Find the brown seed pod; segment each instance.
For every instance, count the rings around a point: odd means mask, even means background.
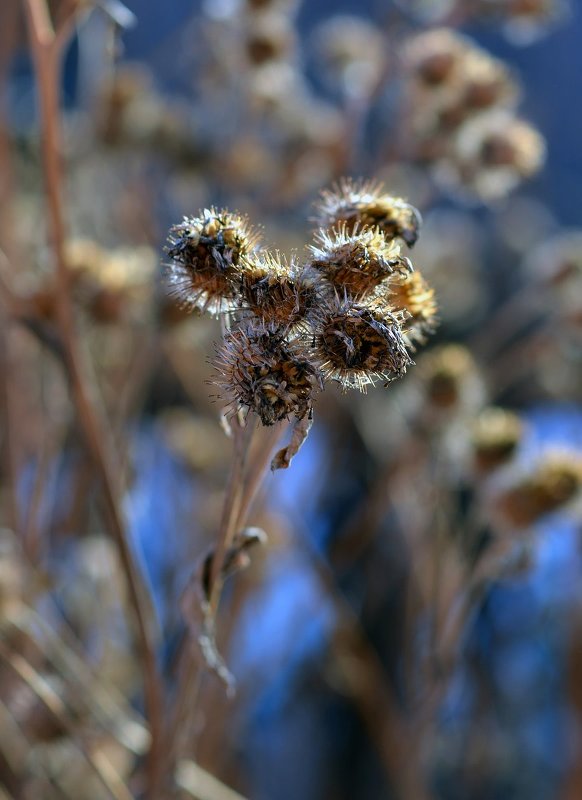
[[[341,295],[345,293],[359,299],[369,293],[385,279],[397,272],[409,273],[413,270],[409,260],[401,255],[398,243],[394,241],[388,241],[378,228],[348,229],[344,223],[340,228],[329,231],[322,229],[315,235],[318,246],[311,246],[312,258],[309,265],[326,278]]]
[[[497,506],[503,517],[515,528],[524,528],[533,525],[545,515],[558,510],[566,506],[579,496],[582,489],[582,460],[577,453],[546,453],[534,470],[503,491],[497,499]]]
[[[361,392],[378,380],[389,381],[403,376],[412,361],[407,350],[399,316],[386,302],[360,303],[346,298],[341,299],[337,296],[321,305],[313,322],[313,351],[325,378],[337,381],[345,388],[358,388]]]
[[[287,340],[283,331],[274,327],[257,324],[234,329],[228,332],[214,362],[219,374],[216,382],[229,402],[227,413],[233,414],[241,408],[254,412],[264,425],[268,426],[291,417],[301,419],[311,411],[313,392],[322,384],[318,370],[307,358],[300,339]]]
[[[415,271],[409,274],[400,275],[398,279],[390,282],[386,285],[389,303],[397,310],[407,314],[408,318],[404,324],[404,330],[411,344],[423,344],[426,340],[427,335],[433,332],[436,328],[438,307],[436,302],[434,290],[430,287],[419,271]],[[380,286],[378,291],[382,291],[384,287]]]
[[[240,276],[242,306],[266,324],[271,324],[286,329],[305,321],[307,315],[317,302],[320,292],[318,284],[318,275],[309,269],[300,267],[294,259],[289,262],[278,253],[274,254],[265,251],[248,260],[243,264]]]
[[[465,411],[474,412],[475,408],[482,405],[483,389],[477,366],[469,350],[459,344],[448,344],[433,349],[419,360],[418,368],[425,387],[426,402],[428,407],[440,413],[452,414]]]
[[[434,90],[447,85],[456,77],[465,57],[468,45],[468,40],[448,28],[439,28],[413,37],[407,44],[405,55],[405,62],[409,75],[419,86],[428,90]]]
[[[330,190],[323,191],[316,206],[316,220],[321,228],[340,228],[343,224],[347,233],[353,233],[365,227],[377,227],[388,241],[400,237],[411,248],[417,240],[422,222],[422,218],[418,210],[402,199],[385,193],[381,184],[365,181],[355,182],[349,179],[343,179]]]
[[[166,268],[166,280],[169,294],[184,306],[192,310],[197,309],[215,314],[232,309],[237,306],[241,270],[244,259],[252,255],[257,250],[258,236],[250,227],[246,218],[225,210],[218,211],[214,208],[204,209],[198,217],[188,218],[170,229],[168,254],[172,261]]]
[[[478,416],[473,426],[472,441],[475,464],[478,471],[482,473],[489,473],[494,470],[509,463],[513,457],[522,439],[524,428],[522,421],[516,414],[501,408],[489,407]]]

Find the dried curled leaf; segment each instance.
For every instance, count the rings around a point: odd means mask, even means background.
[[[212,562],[216,551],[212,547],[200,560],[182,596],[181,610],[192,636],[197,642],[206,666],[224,682],[229,695],[233,694],[235,685],[234,679],[217,647],[215,632],[215,623],[210,604]],[[249,549],[258,544],[264,544],[267,537],[262,529],[255,527],[248,527],[237,533],[233,539],[231,547],[227,550],[221,571],[220,580],[224,581],[234,573],[249,566],[250,562]]]
[[[307,437],[313,422],[313,415],[311,411],[295,423],[290,442],[276,453],[271,462],[271,470],[274,471],[278,469],[287,469],[290,465],[293,458],[298,452]]]

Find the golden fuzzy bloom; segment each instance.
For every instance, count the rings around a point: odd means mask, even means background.
[[[258,235],[250,227],[246,218],[225,210],[218,211],[214,208],[204,209],[198,217],[184,218],[183,222],[170,228],[168,254],[172,261],[167,267],[166,276],[169,294],[190,310],[198,309],[215,314],[231,309],[237,305],[240,273],[244,260],[255,252],[258,242]]]
[[[355,182],[344,178],[330,190],[323,191],[316,207],[316,220],[321,228],[339,228],[343,225],[349,234],[365,227],[377,227],[388,240],[402,238],[411,248],[417,240],[422,219],[418,210],[402,199],[385,193],[381,184],[364,181]]]
[[[265,251],[248,260],[242,267],[240,279],[242,302],[242,307],[247,309],[266,324],[272,324],[282,328],[288,328],[302,322],[318,300],[319,294],[317,275],[310,270],[300,267],[294,259],[289,262],[279,254],[273,254]]]
[[[254,412],[267,427],[290,417],[303,418],[311,411],[313,392],[322,384],[317,369],[306,357],[304,349],[300,340],[287,340],[283,332],[275,327],[260,325],[251,325],[228,331],[214,363],[219,373],[217,383],[229,401],[228,411],[232,414],[241,409]]]
[[[524,426],[519,416],[502,408],[490,407],[481,412],[473,425],[472,436],[472,442],[475,464],[479,472],[490,472],[508,463],[512,458],[518,448],[523,436]]]
[[[398,242],[388,241],[378,228],[348,229],[344,223],[339,229],[326,230],[322,229],[315,236],[318,246],[309,246],[312,253],[310,266],[328,280],[342,295],[346,293],[354,297],[362,297],[374,289],[386,278],[398,272],[407,273],[412,272],[412,266],[409,260],[401,256]]]
[[[344,388],[358,388],[361,392],[378,380],[389,381],[403,376],[412,361],[407,351],[399,317],[386,302],[378,301],[365,304],[337,297],[322,302],[313,321],[313,351],[326,379],[338,381]]]
[[[567,453],[548,453],[540,461],[533,471],[502,492],[497,499],[498,509],[510,524],[518,528],[528,527],[540,520],[543,516],[566,506],[578,497],[582,489],[582,459],[579,454]]]
[[[392,281],[387,284],[389,302],[395,309],[406,313],[408,317],[404,324],[405,332],[412,343],[424,344],[427,335],[433,332],[436,326],[436,320],[438,308],[434,291],[428,284],[420,272],[417,270],[411,273],[399,276],[398,280]],[[379,291],[384,291],[382,285]]]

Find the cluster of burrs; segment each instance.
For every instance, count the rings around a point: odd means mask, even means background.
[[[401,377],[412,363],[411,353],[434,328],[436,312],[434,293],[401,250],[414,246],[421,222],[419,211],[403,200],[383,193],[381,186],[344,180],[331,190],[323,192],[316,208],[318,229],[306,259],[288,258],[260,246],[258,236],[245,218],[226,210],[206,209],[196,217],[187,219],[170,229],[166,278],[170,293],[182,305],[192,310],[206,311],[223,319],[224,337],[214,361],[217,372],[216,382],[228,403],[228,414],[254,412],[265,426],[287,419],[310,417],[314,395],[330,379],[347,388],[365,389],[368,385]]]

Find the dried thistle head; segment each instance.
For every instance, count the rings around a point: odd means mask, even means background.
[[[533,176],[541,167],[545,157],[545,143],[539,132],[527,123],[501,111],[480,116],[462,126],[453,146],[449,174],[453,181],[471,190],[484,200],[492,200],[505,195],[524,179]]]
[[[322,65],[330,84],[344,93],[355,97],[368,95],[377,86],[383,75],[386,63],[386,40],[376,27],[360,16],[336,14],[323,21],[316,30],[314,40],[314,49]]]
[[[295,32],[287,14],[271,10],[266,10],[251,16],[245,38],[245,48],[248,60],[251,65],[260,66],[270,62],[285,60],[292,54],[295,46]]]
[[[408,72],[412,80],[420,87],[430,90],[441,88],[453,80],[461,66],[467,49],[467,39],[447,28],[440,28],[414,36],[408,43],[405,54],[405,61]]]
[[[346,232],[353,233],[365,227],[377,227],[388,240],[402,238],[411,248],[417,240],[422,219],[418,210],[402,199],[385,193],[381,184],[364,181],[355,182],[344,178],[330,190],[323,191],[316,206],[316,220],[321,228],[339,228],[344,225]]]
[[[198,309],[216,314],[232,308],[237,304],[240,273],[244,260],[256,251],[259,236],[251,228],[246,218],[225,210],[204,209],[198,217],[184,218],[183,222],[170,228],[168,254],[172,261],[167,267],[166,278],[169,294],[190,310]]]
[[[579,497],[582,489],[582,458],[577,454],[565,452],[549,452],[544,455],[533,470],[500,493],[497,499],[497,507],[504,518],[513,526],[517,528],[529,527],[537,522],[544,516],[565,507]]]
[[[389,302],[395,309],[406,314],[407,318],[404,324],[405,332],[411,343],[424,343],[428,334],[434,332],[436,326],[438,306],[436,302],[435,293],[418,270],[407,274],[400,274],[397,279],[387,284]],[[381,292],[384,287],[380,287]]]
[[[433,100],[436,123],[439,130],[449,132],[459,127],[467,120],[477,115],[493,109],[514,108],[520,97],[519,86],[504,63],[474,45],[470,44],[463,59],[462,67],[446,92]],[[425,113],[425,117],[430,121],[430,116]]]
[[[479,472],[487,473],[509,463],[520,445],[523,436],[524,426],[518,415],[504,409],[495,407],[489,407],[482,412],[475,421],[472,432],[472,442],[475,464]]]
[[[481,0],[478,4],[478,11],[504,22],[504,30],[508,38],[518,44],[529,44],[542,36],[556,24],[566,17],[569,9],[569,0]]]
[[[286,329],[305,321],[307,315],[317,302],[319,294],[317,276],[310,270],[300,267],[293,258],[289,263],[283,256],[265,251],[246,261],[241,271],[240,279],[242,307],[249,310],[262,322]]]
[[[228,332],[214,362],[218,375],[216,382],[229,402],[228,412],[232,414],[240,409],[256,413],[263,425],[268,426],[292,417],[302,419],[310,412],[314,392],[320,384],[318,369],[308,360],[300,339],[288,340],[283,331],[272,326],[255,324],[234,329]]]
[[[389,381],[403,376],[412,361],[407,350],[399,316],[386,301],[382,300],[366,303],[336,296],[323,301],[313,319],[313,351],[325,378],[337,381],[345,388],[358,388],[361,392],[378,380]]]
[[[410,261],[400,254],[400,248],[397,242],[387,240],[379,228],[349,229],[344,222],[341,227],[329,230],[321,229],[316,235],[317,246],[310,246],[312,255],[310,266],[328,280],[340,295],[347,294],[354,297],[362,297],[369,293],[385,279],[397,273],[409,273],[413,270]]]
[[[424,381],[427,404],[431,407],[441,412],[455,412],[466,406],[474,407],[481,400],[481,385],[476,364],[469,350],[458,344],[448,344],[439,347],[426,354],[419,365],[419,370]]]

